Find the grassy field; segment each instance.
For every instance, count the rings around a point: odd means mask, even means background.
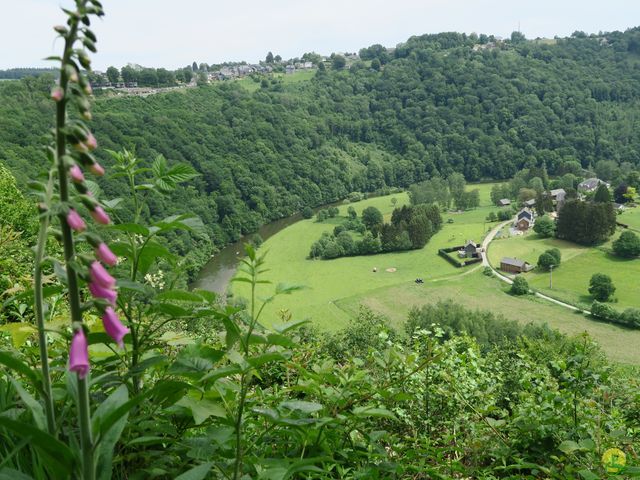
[[[306,70],[297,71],[291,74],[277,73],[272,74],[273,78],[281,79],[283,84],[293,84],[307,81],[313,78],[316,72],[315,68],[314,69]],[[245,77],[240,79],[234,80],[243,87],[252,92],[257,91],[260,87],[260,81],[256,81],[250,77]]]
[[[521,323],[547,324],[551,327],[571,336],[587,333],[596,340],[608,357],[617,362],[628,364],[640,364],[640,356],[636,345],[640,340],[640,331],[630,330],[595,320],[580,313],[576,313],[533,296],[515,297],[506,293],[508,287],[498,280],[482,274],[482,267],[469,267],[472,269],[465,275],[432,280],[422,285],[407,282],[366,292],[362,294],[344,298],[336,302],[337,306],[351,315],[356,316],[361,304],[386,316],[394,327],[401,328],[411,307],[451,299],[473,309],[488,310]]]
[[[622,214],[618,216],[618,221],[621,223],[628,224],[630,228],[639,232],[640,232],[640,207],[636,207],[630,208],[624,210]]]
[[[280,232],[266,241],[259,251],[267,251],[267,267],[270,271],[264,275],[273,284],[262,288],[259,293],[264,297],[272,291],[277,283],[305,285],[306,289],[293,295],[280,297],[266,308],[264,322],[277,321],[280,310],[288,310],[295,319],[308,318],[321,329],[337,329],[347,324],[357,313],[360,305],[365,305],[387,316],[393,326],[401,328],[411,307],[450,298],[474,308],[491,310],[521,322],[546,323],[568,334],[577,334],[587,331],[598,341],[611,358],[626,363],[640,363],[640,352],[632,345],[640,341],[640,331],[631,331],[595,321],[558,306],[533,298],[515,298],[505,293],[506,286],[496,280],[482,275],[482,267],[475,265],[464,268],[455,268],[437,255],[437,249],[463,244],[468,238],[480,243],[493,224],[484,221],[489,212],[499,210],[491,205],[489,195],[492,184],[470,186],[481,190],[481,207],[467,212],[443,214],[444,226],[423,249],[415,251],[343,258],[332,260],[307,260],[310,245],[325,231],[330,231],[342,220],[338,217],[318,224],[314,219],[300,221]],[[369,199],[340,207],[340,215],[345,217],[348,205],[353,205],[359,214],[367,206],[376,206],[388,220],[393,208],[391,198],[396,197],[398,206],[408,203],[408,196],[404,193]],[[522,255],[531,250],[529,244],[544,251],[546,244],[538,245],[535,239],[496,240],[495,244],[511,249],[512,245],[522,249]],[[579,257],[584,254],[581,247],[566,245],[562,247],[566,263],[558,272],[567,267],[568,272],[571,257]],[[246,284],[238,283],[232,287],[233,295],[247,296]],[[424,279],[424,285],[416,285],[414,280],[419,277]],[[491,254],[502,255],[497,247]],[[540,274],[540,282],[549,277]],[[396,269],[393,273],[385,271],[391,268]],[[446,223],[450,217],[454,223]]]
[[[488,206],[491,185],[479,185],[483,207],[463,213],[443,214],[444,226],[423,249],[405,252],[342,258],[328,261],[306,259],[311,246],[324,231],[330,231],[343,220],[335,217],[319,224],[313,219],[301,221],[287,228],[265,242],[260,251],[268,251],[267,259],[270,271],[267,277],[274,283],[290,283],[308,286],[304,292],[288,297],[281,297],[266,309],[266,315],[272,318],[281,309],[289,309],[296,318],[311,318],[315,324],[322,328],[330,329],[342,327],[349,321],[350,315],[336,306],[336,300],[401,283],[412,282],[418,277],[425,279],[458,275],[463,272],[436,255],[441,247],[458,245],[469,239],[480,242],[492,224],[483,222],[488,213],[496,208]],[[409,202],[407,193],[369,199],[340,207],[340,216],[346,216],[348,205],[352,205],[359,214],[365,207],[374,206],[379,209],[388,221],[393,209],[391,198],[396,197],[398,207]],[[247,291],[243,284],[235,284],[232,293],[246,297]],[[448,218],[452,218],[454,223],[446,223]],[[385,271],[392,268],[397,270],[392,273]]]
[[[640,307],[639,287],[635,280],[640,272],[640,260],[626,260],[613,256],[610,252],[611,241],[596,248],[585,247],[555,239],[543,239],[531,231],[527,235],[494,240],[489,249],[489,258],[493,266],[499,267],[500,259],[505,256],[510,256],[525,260],[534,265],[542,252],[550,248],[558,248],[562,253],[562,262],[559,268],[553,270],[553,289],[549,289],[550,273],[536,270],[525,274],[530,286],[546,294],[579,306],[588,308],[594,300],[588,292],[588,285],[592,274],[598,272],[610,275],[617,289],[615,295],[617,302],[612,305],[619,309],[631,307]],[[618,232],[612,239],[618,238]]]

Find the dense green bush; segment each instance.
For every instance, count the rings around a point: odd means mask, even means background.
[[[621,234],[619,238],[612,243],[613,252],[618,256],[625,258],[634,258],[640,255],[640,237],[635,233],[629,230],[624,230]]]
[[[602,273],[596,273],[591,276],[588,292],[597,300],[601,302],[606,302],[612,297],[616,289],[610,276]]]
[[[521,275],[517,275],[514,279],[509,291],[513,295],[525,295],[529,293],[529,286],[527,280]]]

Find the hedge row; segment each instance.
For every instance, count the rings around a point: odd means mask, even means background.
[[[448,253],[459,250],[464,247],[452,247],[450,248],[438,249],[438,254],[445,259],[454,266],[458,268],[464,267],[472,264],[477,263],[482,261],[481,257],[474,258],[467,260],[461,262],[448,255]]]
[[[591,307],[591,315],[601,320],[635,329],[640,329],[640,309],[634,308],[629,308],[621,312],[618,311],[608,304],[594,301]]]

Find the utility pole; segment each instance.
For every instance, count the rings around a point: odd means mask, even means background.
[[[552,272],[555,265],[550,265],[550,275],[549,284],[549,288],[552,289]]]

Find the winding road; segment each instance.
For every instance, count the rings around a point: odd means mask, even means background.
[[[482,265],[491,268],[495,276],[502,281],[510,284],[514,283],[512,279],[496,270],[490,263],[488,259],[488,251],[490,244],[494,239],[498,232],[505,226],[514,220],[510,220],[501,223],[492,229],[485,238],[482,243],[483,252],[482,255]],[[574,311],[582,311],[590,315],[590,312],[576,307],[572,305],[553,298],[533,290],[534,295],[545,300],[556,304]]]

